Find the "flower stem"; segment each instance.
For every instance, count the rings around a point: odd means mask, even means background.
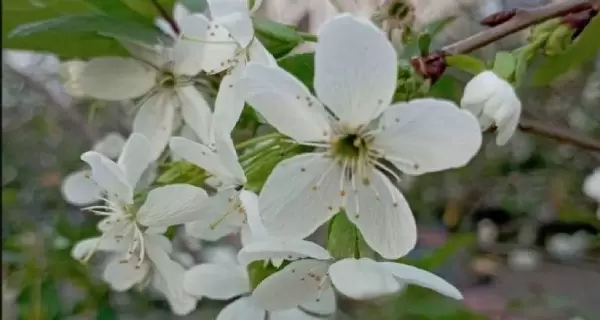
[[[302,38],[303,40],[311,42],[317,42],[318,40],[318,36],[310,33],[304,32],[297,32]]]
[[[239,150],[256,144],[267,140],[276,138],[281,137],[281,134],[277,132],[273,132],[275,133],[271,133],[259,136],[242,142],[235,145],[235,149]]]

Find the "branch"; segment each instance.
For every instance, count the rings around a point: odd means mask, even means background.
[[[160,15],[170,26],[174,32],[175,34],[179,35],[180,33],[180,29],[177,23],[176,22],[166,11],[158,2],[158,0],[151,0],[152,3],[157,10]]]
[[[514,15],[509,13],[507,21],[496,26],[483,31],[465,39],[443,47],[442,51],[452,54],[460,54],[469,53],[514,33],[541,22],[567,14],[588,10],[600,4],[600,0],[570,0],[562,2],[556,3],[532,9],[520,9],[514,10]]]
[[[600,141],[596,139],[583,135],[577,133],[565,128],[547,125],[540,121],[539,121],[522,117],[519,123],[519,128],[521,131],[533,133],[542,136],[564,143],[573,145],[585,149],[593,151],[600,152]]]

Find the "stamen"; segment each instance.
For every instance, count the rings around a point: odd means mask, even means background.
[[[238,43],[234,41],[218,41],[202,39],[188,36],[184,35],[182,35],[181,39],[186,40],[194,41],[196,42],[210,44],[215,44],[230,45],[232,44],[237,45]]]
[[[378,160],[371,160],[371,161],[376,167],[389,174],[396,180],[396,183],[400,183],[401,182],[401,178],[391,169],[387,167],[387,165],[382,162]]]

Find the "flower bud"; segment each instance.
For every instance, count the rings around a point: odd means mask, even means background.
[[[461,106],[474,114],[478,119],[482,130],[485,131],[494,126],[497,128],[497,134],[496,141],[497,145],[504,145],[513,135],[518,125],[521,112],[521,103],[512,86],[507,82],[499,77],[491,71],[485,71],[474,77],[466,86],[461,101]]]
[[[86,64],[86,62],[79,60],[71,60],[61,64],[59,70],[59,75],[62,81],[64,88],[67,93],[73,97],[78,98],[83,98],[85,94],[79,82],[81,75],[82,71]]]
[[[570,26],[565,24],[561,24],[551,32],[547,39],[544,51],[547,56],[554,56],[564,52],[567,48],[572,42],[573,36],[576,30]]]

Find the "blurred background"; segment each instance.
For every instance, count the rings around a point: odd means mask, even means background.
[[[368,302],[340,301],[340,319],[544,319],[587,320],[600,319],[600,224],[595,215],[597,204],[581,192],[584,178],[600,165],[600,154],[519,131],[505,147],[496,146],[492,136],[485,135],[482,151],[467,167],[404,180],[403,188],[419,222],[419,245],[405,260],[434,271],[461,289],[465,296],[465,302],[449,301],[429,292],[414,290],[397,297]],[[67,64],[50,54],[3,49],[2,88],[2,319],[175,319],[165,302],[147,293],[111,293],[92,266],[84,266],[70,257],[71,247],[81,239],[94,235],[96,220],[64,201],[60,187],[65,177],[83,167],[79,155],[102,142],[110,149],[129,133],[133,115],[132,104],[95,101],[80,96],[75,79],[77,64]],[[548,88],[519,88],[525,112],[534,119],[600,139],[600,56],[594,61],[564,76]],[[437,46],[465,38],[482,29],[477,22],[483,17],[506,8],[538,6],[550,2],[542,0],[415,0],[417,23],[425,24],[450,16],[458,17],[436,40]],[[312,33],[335,10],[326,0],[265,0],[260,14]],[[236,239],[227,239],[217,244],[205,244],[177,233],[175,241],[181,263],[191,265],[215,255],[235,253]],[[490,59],[497,50],[516,48],[525,41],[527,33],[517,34],[477,52],[481,57]],[[184,319],[213,319],[223,303],[200,301],[197,311]],[[368,13],[376,1],[338,1],[347,10]]]

